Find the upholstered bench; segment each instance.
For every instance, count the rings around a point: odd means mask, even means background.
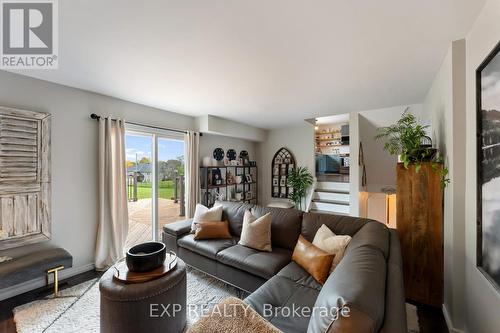
[[[49,274],[53,273],[56,292],[57,292],[57,272],[62,269],[72,267],[73,258],[66,250],[46,244],[30,245],[18,248],[0,251],[0,257],[4,257],[4,261],[0,263],[0,289],[11,287],[28,281],[42,277],[48,277]]]

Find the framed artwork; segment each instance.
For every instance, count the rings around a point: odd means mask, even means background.
[[[279,167],[277,166],[275,166],[273,170],[273,175],[277,176],[278,174],[279,176]]]
[[[273,178],[273,187],[276,186],[280,185],[279,184],[279,182],[278,178]]]
[[[477,132],[477,240],[477,265],[479,269],[498,290],[500,290],[500,170],[500,42],[478,68],[476,74]]]
[[[246,182],[248,183],[252,183],[253,179],[252,181],[252,175],[250,174],[246,174]]]
[[[284,177],[283,176],[280,180],[280,186],[286,186],[286,178]]]

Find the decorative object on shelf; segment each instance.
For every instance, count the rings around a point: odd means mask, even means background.
[[[244,158],[248,159],[249,157],[248,151],[244,150],[240,151],[239,157],[243,159],[246,159]]]
[[[213,158],[209,156],[205,156],[204,158],[203,156],[202,162],[202,166],[207,167],[208,167],[213,165]]]
[[[230,163],[231,166],[239,166],[240,164],[238,160],[237,159],[235,160],[231,160]]]
[[[231,171],[228,171],[227,174],[226,179],[226,183],[229,185],[231,185],[235,183],[235,178],[233,174],[232,175]]]
[[[213,157],[218,161],[222,161],[224,157],[224,150],[221,148],[216,148],[213,152]]]
[[[419,172],[422,162],[435,162],[434,170],[439,173],[441,178],[441,184],[444,188],[450,181],[447,177],[448,173],[448,169],[444,168],[439,168],[437,165],[443,162],[442,158],[438,155],[438,150],[432,147],[432,143],[425,130],[430,126],[419,124],[416,117],[410,111],[408,106],[404,111],[401,117],[396,124],[386,127],[381,127],[377,129],[378,134],[375,137],[375,139],[386,139],[384,146],[384,150],[388,151],[391,155],[400,155],[400,158],[405,168],[408,168],[410,164],[415,164],[415,171]],[[431,146],[429,148],[429,141]]]
[[[500,87],[500,79],[497,72],[500,67],[500,43],[498,43],[494,50],[490,53],[476,71],[477,103],[476,119],[477,131],[477,156],[476,160],[477,174],[477,237],[477,265],[479,269],[496,288],[500,291],[500,256],[500,243],[499,239],[500,231],[500,198],[498,194],[500,189],[500,91],[494,87]]]
[[[294,190],[290,194],[290,199],[294,202],[297,209],[303,209],[302,204],[302,199],[305,198],[308,189],[313,183],[313,176],[309,171],[307,167],[298,167],[289,174],[287,179],[288,185]]]
[[[277,178],[273,178],[273,188],[275,186],[279,186],[279,179]]]
[[[251,200],[253,197],[253,193],[251,191],[247,191],[249,192],[246,192],[245,197],[246,200]]]
[[[287,186],[287,178],[291,171],[295,166],[295,160],[293,155],[287,148],[281,147],[276,153],[273,158],[272,163],[272,173],[274,177],[279,179],[279,184],[278,191],[274,191],[276,186],[273,182],[271,189],[272,197],[277,198],[287,198],[289,195]]]
[[[249,161],[249,165],[252,166],[256,166],[256,164],[257,166],[256,161]]]
[[[237,158],[237,154],[235,150],[233,149],[229,149],[226,154],[227,158],[230,160],[235,160]]]
[[[212,207],[216,200],[222,200],[239,201],[249,203],[258,203],[258,171],[257,166],[211,166],[209,167],[200,167],[201,203],[207,207]],[[245,194],[249,192],[252,193],[250,197]],[[246,179],[251,179],[250,183]]]
[[[216,169],[212,169],[212,184],[210,185],[220,185],[222,184],[222,180],[221,171],[219,168],[214,168]]]
[[[229,166],[231,165],[231,161],[227,158],[224,158],[224,163],[223,161],[224,166]]]

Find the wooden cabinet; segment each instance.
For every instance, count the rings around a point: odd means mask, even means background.
[[[432,169],[432,163],[427,162],[421,164],[421,168],[417,174],[414,164],[407,169],[400,163],[397,167],[397,231],[400,239],[402,252],[405,290],[407,299],[429,305],[441,307],[443,300],[443,191],[441,186],[439,173]]]

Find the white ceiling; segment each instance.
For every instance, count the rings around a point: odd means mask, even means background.
[[[444,56],[450,41],[464,37],[485,0],[364,0],[360,1],[338,0],[225,0],[151,0],[147,1],[99,0],[59,0],[60,36],[59,71],[34,70],[21,73],[34,77],[188,115],[211,114],[265,128],[279,127],[306,118],[421,102]]]

